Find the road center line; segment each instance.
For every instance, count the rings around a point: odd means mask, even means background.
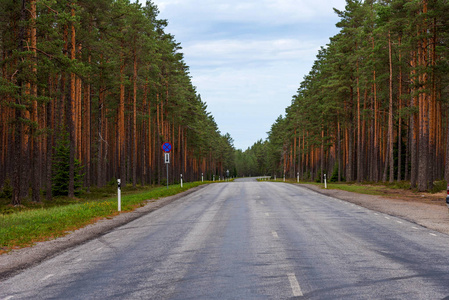
[[[294,296],[296,297],[303,296],[303,294],[301,290],[300,286],[295,275],[295,273],[288,273],[287,275],[292,289],[293,295]]]
[[[272,234],[274,238],[279,238],[279,237],[276,231],[272,231]]]
[[[265,213],[266,217],[267,216],[271,215],[269,213]]]
[[[433,236],[437,236],[437,234],[432,233],[428,233]]]
[[[3,299],[4,300],[9,300],[15,297],[13,296],[9,296]]]

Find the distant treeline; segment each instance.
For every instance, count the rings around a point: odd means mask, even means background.
[[[344,11],[335,10],[341,20],[335,25],[341,29],[319,53],[310,73],[305,77],[284,116],[280,116],[272,126],[267,141],[260,141],[241,155],[247,166],[252,164],[253,173],[284,174],[290,177],[300,176],[305,179],[322,180],[324,173],[338,181],[396,181],[407,180],[421,191],[430,189],[435,180],[449,179],[449,112],[448,108],[449,80],[449,2],[442,0],[422,0],[362,1],[348,0]]]
[[[68,195],[73,197],[79,180],[84,187],[102,186],[120,177],[122,184],[160,184],[166,178],[164,160],[161,146],[165,141],[172,144],[169,181],[178,181],[182,172],[184,180],[198,180],[203,172],[207,179],[215,174],[223,176],[225,170],[233,168],[233,142],[229,134],[221,135],[215,122],[192,84],[180,47],[173,36],[164,31],[168,21],[158,19],[158,8],[149,0],[145,6],[125,0],[0,0],[0,117],[0,190],[6,186],[12,187],[12,204],[18,205],[25,196],[40,202],[42,191],[50,200],[55,177],[65,176],[68,186]]]

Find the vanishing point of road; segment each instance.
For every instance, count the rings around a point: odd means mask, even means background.
[[[210,185],[80,246],[68,250],[0,283],[0,299],[12,300],[21,299],[330,299],[449,299],[449,236],[425,228],[405,220],[380,213],[343,201],[322,195],[293,184],[258,182],[252,179]]]

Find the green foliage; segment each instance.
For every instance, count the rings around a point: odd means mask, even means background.
[[[332,174],[330,178],[329,177],[329,182],[338,182],[338,166],[337,162],[334,166]],[[341,181],[345,181],[344,177],[342,175],[341,177]]]
[[[9,178],[5,180],[2,190],[0,193],[0,198],[9,199],[12,197],[13,188],[12,187]]]
[[[321,172],[322,172],[320,169],[315,179],[316,184],[317,183],[320,183],[321,181]]]
[[[261,139],[252,146],[243,152],[241,149],[235,150],[235,168],[234,173],[236,177],[253,176],[261,176],[266,175],[270,173],[269,167],[269,163],[267,160],[268,151],[267,153],[267,142],[263,142]]]
[[[329,42],[318,51],[316,59],[309,73],[305,76],[284,115],[275,120],[268,135],[265,158],[271,172],[279,177],[284,171],[291,177],[300,167],[302,179],[310,179],[309,174],[316,174],[317,170],[332,171],[331,182],[338,182],[338,170],[335,165],[340,165],[341,174],[349,181],[370,181],[375,182],[416,177],[422,191],[431,186],[433,181],[442,177],[445,166],[440,162],[446,147],[445,132],[447,117],[449,54],[449,1],[369,1],[347,0],[344,10],[334,10],[340,19],[336,25],[340,30]],[[435,125],[439,128],[425,128],[416,121],[429,113],[425,108],[426,104],[442,108],[432,109],[431,119],[446,120]],[[417,128],[424,140],[421,145],[428,143],[432,146],[431,151],[416,148],[413,144],[418,138],[409,134]],[[391,144],[393,155],[386,159],[390,146],[382,144],[391,131],[395,139]],[[426,93],[424,105],[416,99]],[[244,161],[248,166],[253,158],[249,154]],[[412,155],[420,159],[409,160]],[[392,123],[388,122],[391,111]]]
[[[68,195],[69,177],[70,172],[69,171],[70,167],[69,163],[70,151],[69,141],[65,138],[60,141],[58,145],[55,149],[55,153],[53,162],[52,175],[52,195],[55,196],[64,195]],[[84,175],[82,172],[83,168],[79,160],[75,159],[74,178],[74,186],[75,194],[78,195],[82,186],[83,179]]]
[[[446,191],[447,187],[447,181],[445,180],[441,180],[439,181],[435,181],[433,182],[433,186],[431,190],[429,191],[432,193],[438,193],[442,191]]]

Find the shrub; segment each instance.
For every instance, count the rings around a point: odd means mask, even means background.
[[[59,143],[55,150],[55,154],[53,162],[52,179],[52,196],[64,195],[68,195],[69,175],[69,171],[70,167],[69,163],[70,155],[70,148],[68,139],[62,139]],[[75,193],[78,194],[82,185],[83,179],[82,167],[80,162],[75,158],[74,179],[74,185]]]

